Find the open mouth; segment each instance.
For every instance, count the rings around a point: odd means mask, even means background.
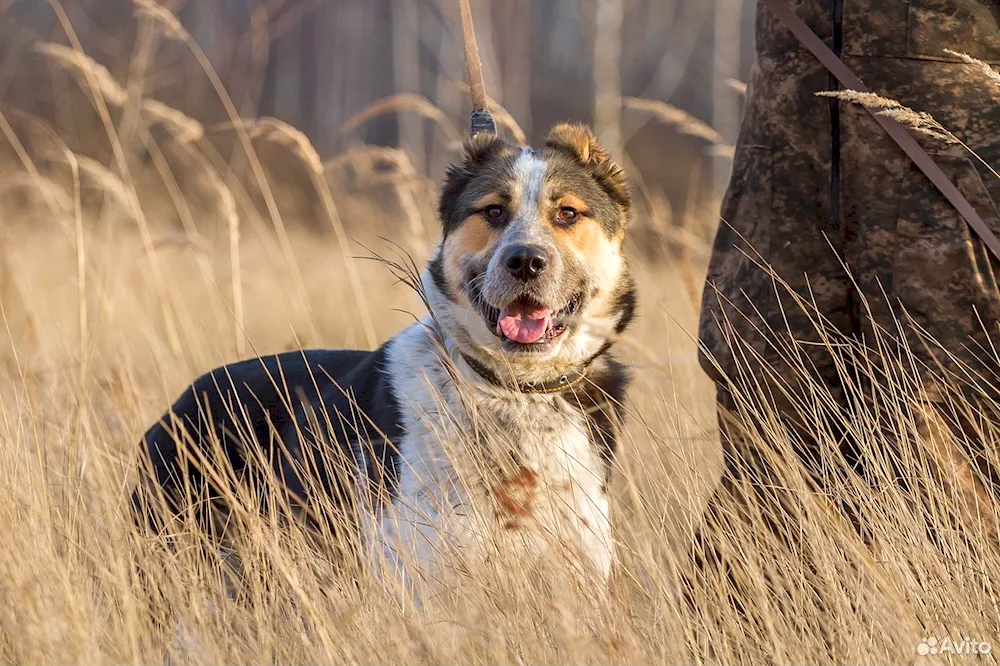
[[[529,296],[522,296],[512,301],[502,308],[495,308],[484,304],[481,309],[481,313],[491,331],[506,342],[524,346],[538,345],[553,341],[565,332],[568,318],[576,314],[582,301],[583,294],[576,295],[561,309],[554,311]]]

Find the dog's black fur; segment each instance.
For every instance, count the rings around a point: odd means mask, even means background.
[[[400,435],[398,403],[385,374],[385,346],[373,352],[344,350],[309,350],[256,358],[221,367],[198,378],[143,436],[144,452],[153,484],[141,483],[134,493],[132,503],[137,515],[159,530],[163,523],[151,500],[154,488],[162,490],[170,514],[179,514],[188,507],[187,493],[204,498],[206,510],[196,513],[205,530],[213,529],[212,513],[223,492],[207,478],[200,457],[210,465],[217,464],[213,447],[220,446],[229,470],[247,484],[263,484],[262,475],[269,471],[279,478],[293,507],[308,508],[311,489],[320,488],[329,498],[344,498],[356,489],[344,487],[344,478],[337,466],[347,464],[367,469],[369,479],[380,480],[391,489],[397,476],[398,453],[393,443]],[[315,427],[329,430],[333,437],[317,437]],[[249,441],[261,448],[255,453],[246,450]],[[262,453],[269,465],[257,464]]]

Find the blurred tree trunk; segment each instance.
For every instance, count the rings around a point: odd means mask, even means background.
[[[622,156],[621,111],[621,71],[622,31],[624,16],[623,0],[596,0],[595,15],[595,29],[593,55],[593,68],[595,96],[594,123],[597,135],[602,144],[619,160]]]
[[[502,5],[504,12],[502,21],[503,31],[502,76],[505,107],[519,124],[527,136],[531,136],[532,46],[532,0],[506,0]]]
[[[434,88],[433,101],[446,116],[453,119],[461,132],[467,131],[467,119],[460,117],[464,108],[462,91],[455,83],[461,80],[465,70],[462,61],[462,50],[455,37],[461,33],[457,8],[457,3],[452,0],[439,0],[438,8],[442,22],[437,26],[436,41],[437,70],[434,74]],[[436,179],[442,177],[446,168],[454,153],[449,150],[439,150],[447,139],[447,134],[435,124],[432,157],[429,174]]]
[[[603,139],[620,158],[623,143],[642,133],[630,146],[630,155],[650,190],[662,189],[673,206],[684,207],[690,169],[706,167],[702,197],[724,184],[731,164],[725,159],[712,164],[692,141],[671,128],[629,112],[620,118],[620,94],[666,101],[715,126],[730,141],[737,133],[741,99],[725,84],[729,77],[744,78],[752,56],[753,0],[473,0],[472,5],[489,94],[501,102],[535,140],[554,122],[573,118],[593,122]],[[205,49],[237,104],[256,97],[255,77],[247,75],[249,17],[266,5],[271,23],[272,55],[260,110],[302,129],[325,158],[343,149],[346,139],[403,147],[420,170],[438,181],[455,152],[445,149],[445,134],[437,125],[405,112],[374,117],[348,138],[340,132],[344,121],[377,99],[396,91],[423,92],[462,131],[467,127],[468,98],[459,85],[466,80],[454,0],[163,0],[179,12],[179,17]],[[65,103],[69,93],[83,97],[78,80],[33,52],[31,39],[66,41],[47,1],[0,2],[7,10],[0,23],[0,85],[4,103],[46,119],[82,153],[105,161],[109,149],[91,108]],[[109,68],[119,82],[125,81],[135,28],[132,0],[67,0],[63,1],[88,54]],[[183,46],[164,39],[150,75],[149,93],[159,100],[209,124],[226,120],[225,112],[200,69]]]
[[[415,0],[393,0],[392,11],[392,45],[395,92],[421,94],[420,77],[421,70],[418,8]],[[425,155],[424,121],[418,114],[404,111],[398,114],[399,134],[399,146],[408,153],[419,172],[424,173],[428,166]]]
[[[301,109],[301,117],[307,132],[315,142],[320,133],[319,122],[321,111],[321,105],[319,101],[320,87],[318,80],[319,72],[319,51],[317,41],[317,34],[321,29],[315,20],[304,21],[302,28],[302,40],[300,45],[301,69],[301,77],[298,83],[299,104]]]
[[[302,118],[301,129],[312,134],[313,128],[303,112],[313,107],[302,99],[313,87],[301,85],[308,66],[312,59],[312,42],[306,35],[307,29],[311,22],[305,22],[278,39],[274,47],[273,105],[274,113],[278,118]]]

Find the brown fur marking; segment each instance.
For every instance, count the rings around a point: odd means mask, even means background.
[[[532,470],[527,468],[523,468],[517,473],[502,480],[493,487],[493,494],[496,499],[500,513],[507,515],[504,524],[504,529],[516,529],[520,524],[519,520],[531,516],[534,501],[538,493],[538,474]]]
[[[491,193],[482,197],[474,202],[474,205],[477,210],[481,210],[493,205],[500,205],[504,203],[503,198],[497,193]]]
[[[568,249],[583,260],[587,265],[596,266],[606,260],[612,242],[607,239],[599,223],[589,217],[582,217],[573,225],[566,227],[555,226],[554,233],[557,244]]]
[[[461,285],[465,279],[460,270],[469,257],[479,255],[487,251],[496,243],[500,236],[501,230],[491,226],[477,213],[467,218],[449,235],[444,244],[444,266],[445,276],[449,284],[453,286]]]

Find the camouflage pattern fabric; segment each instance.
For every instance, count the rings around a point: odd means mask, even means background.
[[[703,368],[718,381],[760,375],[758,367],[773,367],[777,378],[795,383],[781,348],[794,338],[798,354],[836,391],[836,363],[819,341],[815,318],[795,302],[797,297],[814,305],[832,331],[873,348],[878,327],[931,367],[969,378],[980,372],[998,386],[996,355],[990,342],[1000,320],[999,267],[964,220],[862,107],[815,96],[816,92],[836,88],[828,72],[771,13],[759,6],[756,27],[757,47],[731,180],[723,205],[703,298],[700,331]],[[800,0],[791,4],[809,25],[873,91],[919,111],[927,111],[989,165],[1000,165],[1000,85],[945,50],[961,52],[1000,65],[1000,4],[992,0]],[[918,135],[921,142],[996,233],[1000,233],[1000,179],[961,146]],[[948,351],[926,345],[921,329]],[[765,265],[787,286],[776,286]],[[839,31],[833,18],[840,11]],[[731,346],[732,335],[743,342]]]
[[[1000,377],[993,343],[1000,320],[999,266],[958,213],[863,108],[814,95],[837,86],[829,73],[773,15],[759,5],[756,25],[757,49],[729,187],[724,200],[703,298],[700,333],[702,367],[716,380],[725,470],[695,540],[684,592],[692,599],[704,575],[724,575],[741,598],[744,556],[729,544],[735,527],[765,530],[814,568],[809,549],[797,547],[799,520],[808,504],[822,496],[867,540],[870,504],[845,486],[880,469],[878,479],[907,485],[910,438],[924,442],[946,486],[960,491],[965,526],[982,525],[994,543],[1000,533],[986,485],[1000,489],[1000,476],[981,433],[997,428]],[[993,0],[797,0],[795,10],[873,91],[918,111],[928,112],[988,164],[1000,166],[1000,85],[944,50],[951,49],[1000,65],[1000,4]],[[996,233],[1000,233],[1000,178],[961,146],[918,135],[920,141]],[[887,408],[908,415],[917,428],[898,439],[889,419],[868,419],[866,427],[888,429],[878,441],[887,451],[866,450],[849,426],[862,410],[879,415]],[[927,393],[880,392],[876,384],[894,363],[917,359],[906,379],[921,383]],[[800,468],[820,493],[783,492]],[[974,398],[968,415],[953,414],[949,400],[958,390]],[[767,574],[769,586],[802,585],[777,569]],[[889,463],[866,470],[869,454]],[[789,437],[771,437],[779,423]],[[831,394],[813,391],[815,381]],[[928,335],[940,345],[925,344]]]

